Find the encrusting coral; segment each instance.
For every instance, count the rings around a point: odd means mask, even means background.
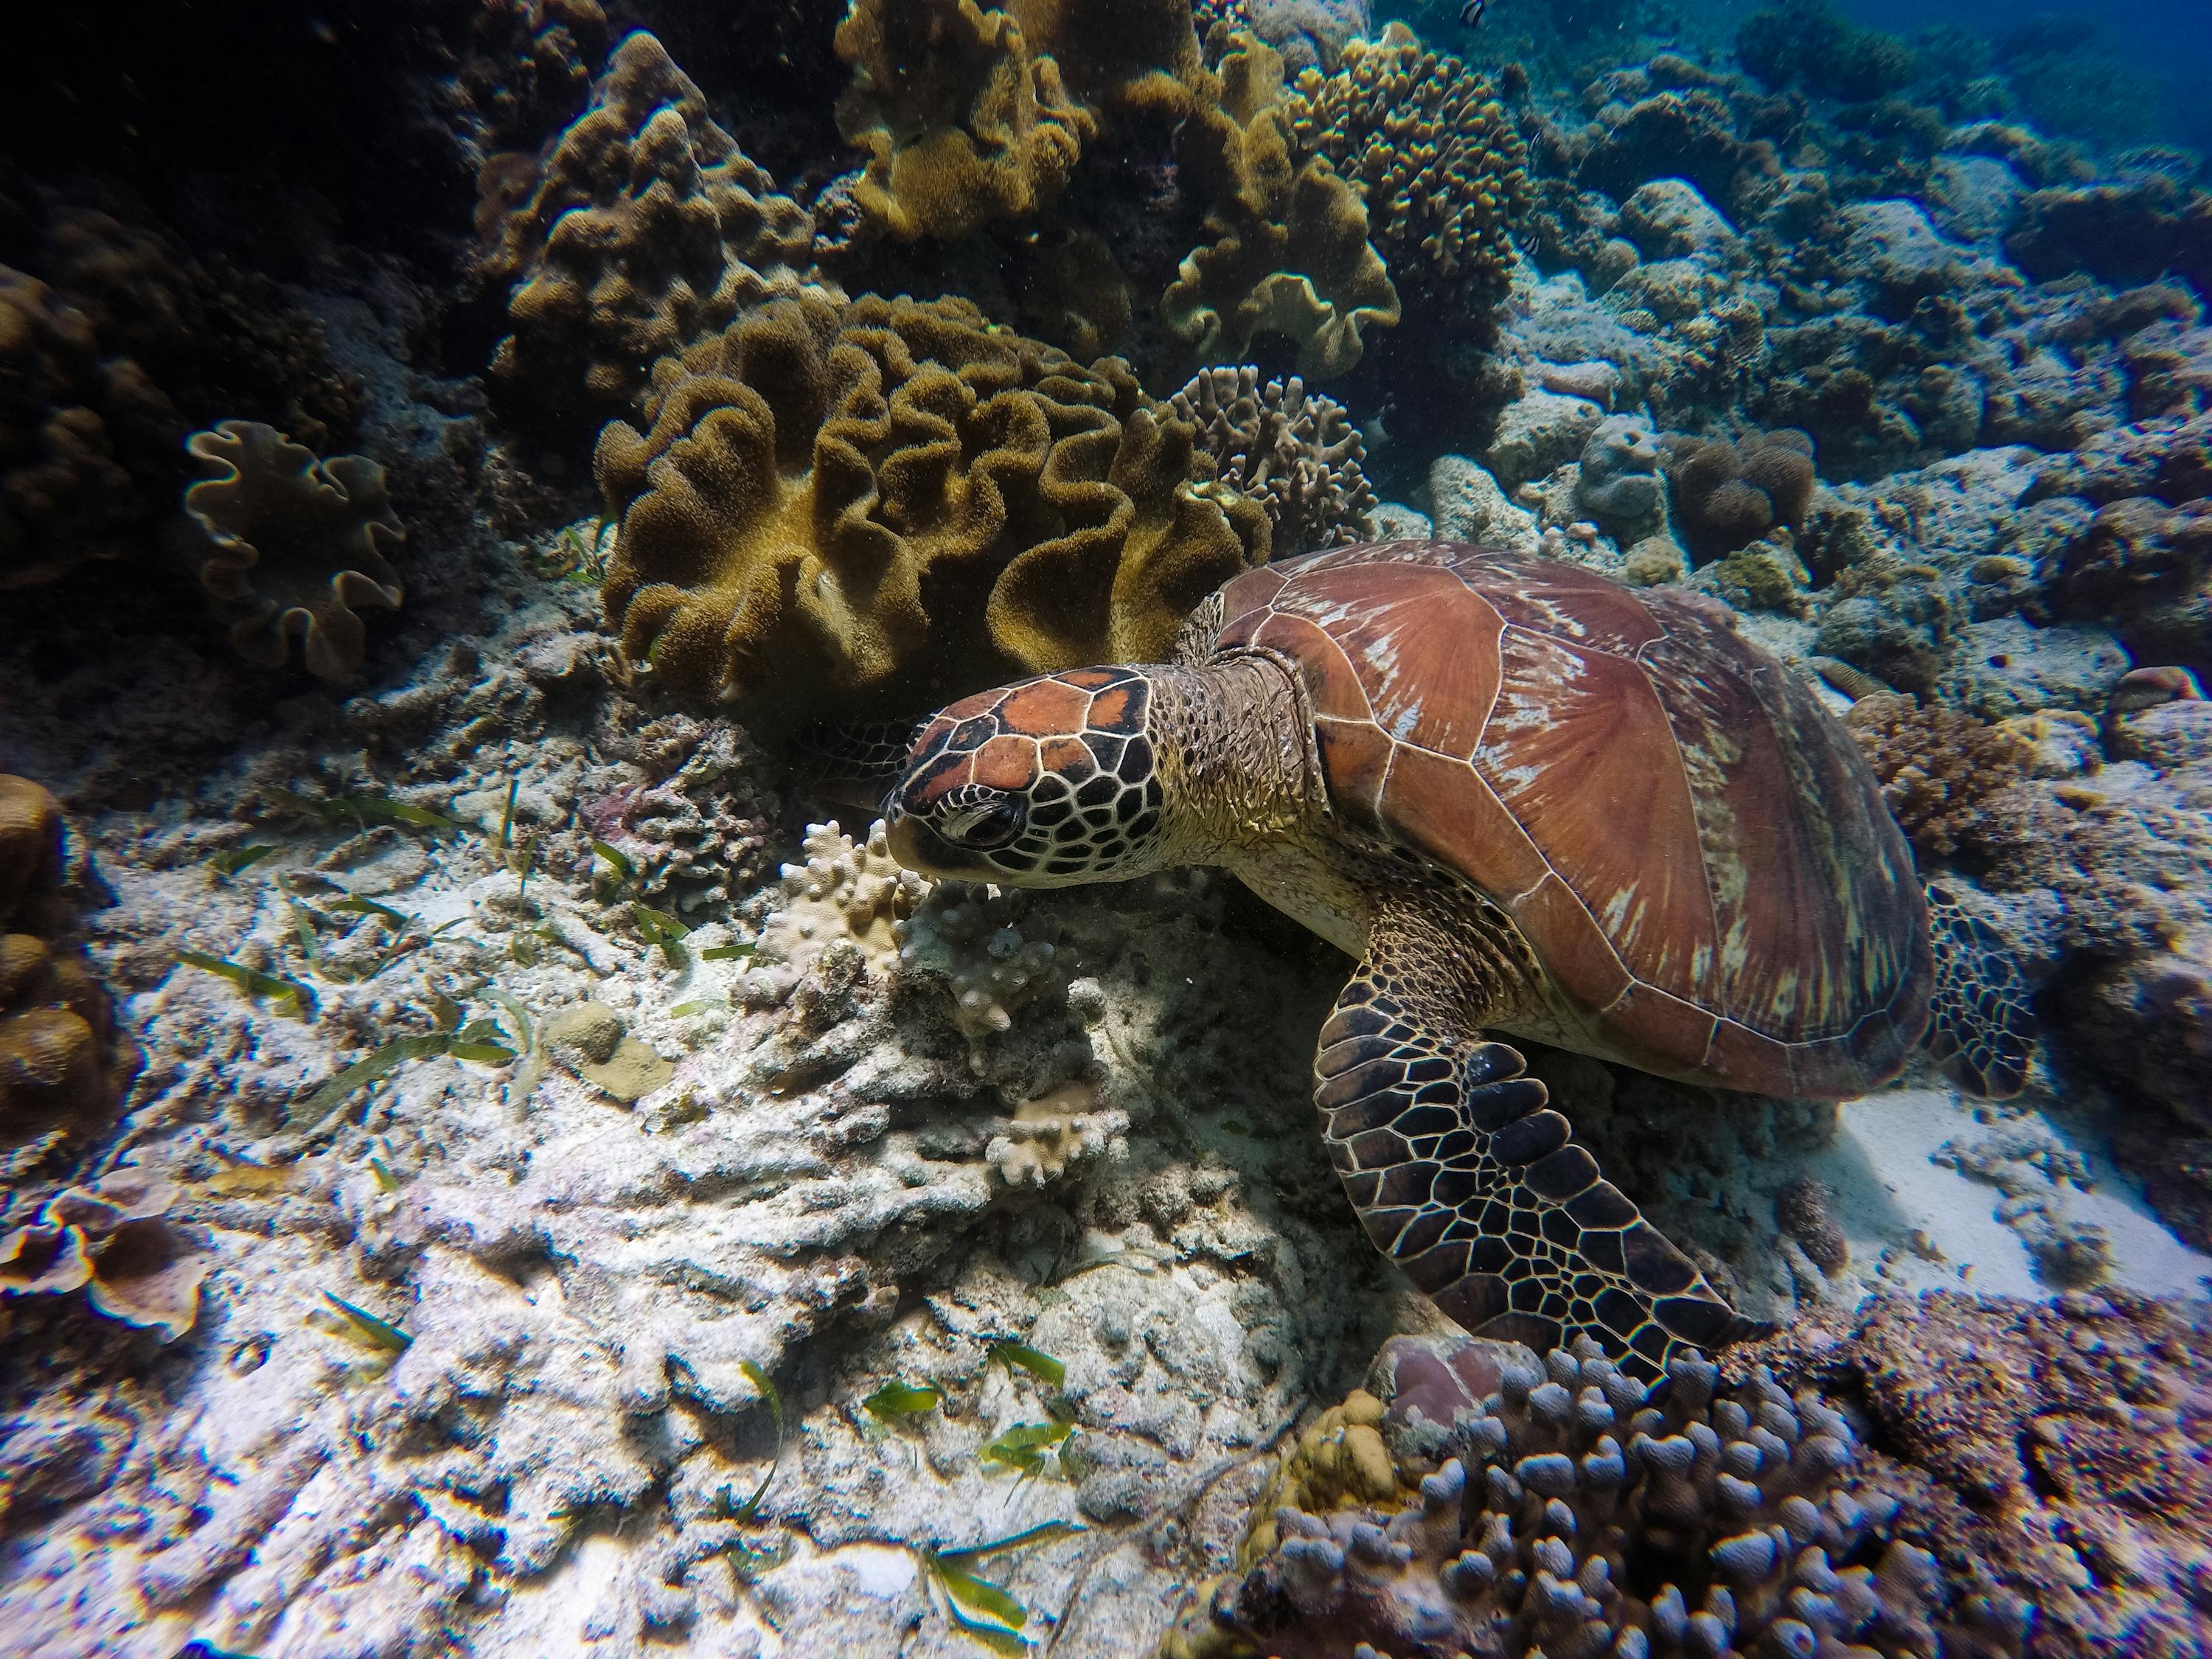
[[[863,298],[842,307],[811,295],[771,304],[657,370],[647,432],[612,422],[597,449],[598,479],[622,533],[602,595],[629,657],[687,697],[728,698],[817,716],[906,713],[1018,674],[1102,661],[1158,659],[1192,606],[1221,581],[1267,556],[1265,508],[1215,482],[1190,424],[1146,396],[1118,358],[1084,367],[1056,350],[990,325],[968,301]]]
[[[589,412],[623,409],[644,386],[653,362],[726,325],[744,307],[797,289],[812,257],[813,220],[711,119],[705,99],[652,34],[638,32],[622,41],[594,88],[592,104],[527,173],[499,161],[486,167],[480,222],[491,243],[476,268],[480,283],[505,290],[510,332],[495,349],[493,374],[537,410]]]
[[[1882,691],[1855,700],[1844,720],[1868,755],[1892,814],[1921,854],[1948,860],[1966,847],[1985,851],[2004,840],[2004,822],[1996,805],[1998,796],[2027,776],[2034,754],[2031,745],[2012,733],[1954,709],[1923,703],[1912,695]]]
[[[1161,302],[1162,319],[1200,366],[1241,361],[1261,335],[1279,335],[1297,346],[1298,373],[1313,380],[1347,373],[1364,353],[1363,329],[1395,325],[1402,307],[1383,260],[1369,241],[1369,216],[1358,190],[1319,155],[1297,161],[1279,54],[1253,36],[1239,33],[1218,70],[1218,102],[1202,104],[1183,126],[1178,156],[1189,190],[1210,205],[1203,243],[1185,258]]]
[[[0,1237],[0,1296],[63,1295],[82,1289],[93,1309],[112,1320],[155,1330],[166,1343],[190,1331],[198,1317],[199,1286],[210,1265],[164,1216],[179,1194],[175,1184],[127,1166],[87,1187],[66,1188],[46,1202],[29,1223]]]
[[[187,450],[210,475],[185,489],[184,538],[203,586],[213,596],[233,645],[248,660],[264,666],[283,666],[297,635],[305,667],[320,678],[342,679],[361,666],[367,641],[358,609],[398,609],[404,592],[399,574],[385,554],[405,536],[386,497],[383,469],[362,456],[345,455],[322,460],[265,423],[231,420],[188,439]]]
[[[1491,306],[1504,294],[1514,258],[1510,232],[1534,204],[1525,143],[1492,85],[1455,58],[1425,51],[1403,22],[1392,22],[1378,42],[1348,41],[1335,74],[1306,69],[1287,107],[1291,130],[1301,149],[1325,156],[1365,198],[1372,239],[1403,294],[1468,309]]]
[[[1715,556],[1745,547],[1778,526],[1794,529],[1802,524],[1815,486],[1812,442],[1801,432],[1785,428],[1747,436],[1735,443],[1697,438],[1676,438],[1667,442],[1664,469],[1673,488],[1679,521],[1700,556]]]
[[[1318,1659],[1365,1653],[1462,1653],[1574,1659],[1656,1655],[1933,1656],[1943,1600],[1935,1557],[1896,1534],[1896,1498],[1852,1486],[1862,1453],[1846,1418],[1808,1388],[1789,1393],[1763,1370],[1728,1386],[1711,1361],[1676,1359],[1654,1401],[1591,1348],[1545,1358],[1505,1345],[1400,1337],[1384,1346],[1370,1382],[1302,1436],[1242,1550],[1243,1569],[1212,1583],[1160,1650],[1164,1659]],[[1986,1651],[2016,1651],[2026,1613],[1998,1595],[1964,1610],[1990,1638]]]
[[[1195,377],[1170,400],[1176,413],[1198,428],[1198,444],[1219,466],[1224,482],[1266,506],[1273,527],[1273,556],[1279,557],[1370,537],[1377,501],[1363,472],[1364,442],[1342,405],[1323,394],[1308,392],[1299,377],[1260,383],[1257,369],[1248,368],[1211,369]]]
[[[109,998],[67,939],[72,918],[61,890],[64,871],[64,827],[58,804],[46,789],[27,779],[0,773],[0,1145],[10,1147],[94,1119],[114,1103],[135,1050],[114,1032]]]

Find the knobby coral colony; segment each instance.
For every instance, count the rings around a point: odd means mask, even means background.
[[[2191,1306],[2099,1287],[2036,1304],[1972,1292],[1952,1237],[1865,1237],[1815,1103],[1734,1099],[1530,1044],[1528,1073],[1716,1286],[1780,1333],[1635,1382],[1598,1352],[1399,1336],[1334,1407],[1395,1304],[1337,1204],[1322,1150],[1276,1122],[1342,965],[1279,946],[1201,871],[1084,899],[923,878],[882,820],[811,823],[816,775],[872,791],[921,713],[1029,673],[1170,659],[1215,589],[1273,558],[1431,532],[1584,565],[1757,641],[1831,691],[1918,865],[1938,938],[1981,973],[1937,992],[2024,1030],[2019,954],[2058,1042],[1937,1159],[1978,1180],[2045,1285],[2191,1278],[2042,1112],[2085,1101],[2179,1240],[2212,1252],[2212,205],[2198,158],[2142,137],[2124,67],[2068,23],[1899,39],[1817,5],[1762,9],[1699,52],[1700,8],[1425,4],[1379,27],[1361,0],[503,0],[366,9],[270,81],[256,9],[201,9],[170,63],[151,18],[0,105],[0,1525],[11,1555],[0,1652],[535,1652],[565,1641],[745,1653],[777,1620],[825,1651],[888,1651],[931,1601],[954,1642],[1060,1650],[1189,1659],[1944,1659],[2208,1651],[2208,1332]],[[912,1597],[853,1597],[838,1556],[894,1540],[917,1561]],[[1093,696],[1092,756],[1139,754],[1120,681]],[[605,1579],[556,1638],[511,1590]],[[1121,1543],[1202,1539],[1259,1486],[1237,1546],[1210,1561]],[[802,771],[755,745],[866,721]],[[392,165],[338,167],[373,130]]]

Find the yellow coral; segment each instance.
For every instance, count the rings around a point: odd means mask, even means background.
[[[1363,328],[1395,325],[1401,314],[1399,298],[1382,259],[1368,242],[1368,214],[1358,191],[1321,155],[1294,166],[1291,129],[1282,97],[1282,58],[1250,34],[1239,33],[1219,68],[1218,103],[1196,111],[1183,129],[1182,155],[1186,179],[1196,194],[1215,204],[1205,221],[1207,240],[1185,258],[1160,304],[1164,321],[1188,345],[1193,366],[1241,362],[1261,334],[1279,335],[1297,345],[1299,374],[1315,380],[1350,371],[1364,354]]]
[[[361,665],[367,641],[357,609],[399,607],[404,592],[399,574],[384,554],[405,535],[386,496],[382,468],[362,456],[339,456],[323,461],[265,423],[232,420],[188,439],[186,448],[212,474],[184,491],[184,509],[202,544],[195,549],[200,583],[216,600],[234,647],[251,662],[280,667],[289,659],[292,636],[301,637],[305,667],[322,678],[342,679]]]
[[[1336,74],[1306,70],[1287,112],[1299,148],[1325,156],[1363,191],[1376,244],[1403,283],[1439,298],[1493,303],[1507,289],[1513,254],[1510,231],[1534,204],[1526,146],[1493,87],[1455,58],[1427,52],[1403,22],[1392,22],[1379,42],[1348,41]]]
[[[726,325],[742,308],[796,289],[811,258],[813,220],[710,118],[704,97],[650,33],[637,32],[621,43],[593,90],[592,104],[535,167],[518,167],[514,156],[493,158],[479,183],[487,201],[479,220],[495,234],[477,268],[480,281],[506,289],[512,331],[495,349],[494,374],[527,395],[537,410],[621,407],[644,386],[652,362]]]
[[[1085,368],[1057,351],[994,326],[967,301],[864,298],[842,307],[812,295],[770,305],[657,371],[648,432],[611,423],[598,447],[597,476],[622,533],[602,597],[627,653],[682,694],[828,717],[913,711],[1011,677],[1098,661],[1158,659],[1188,611],[1222,580],[1266,558],[1269,537],[1262,508],[1215,485],[1189,425],[1146,396],[1118,358]]]

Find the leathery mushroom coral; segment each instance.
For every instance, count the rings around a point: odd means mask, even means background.
[[[1395,326],[1401,314],[1401,301],[1382,257],[1369,241],[1369,214],[1358,189],[1320,155],[1297,161],[1279,53],[1250,34],[1238,33],[1218,73],[1218,102],[1202,102],[1182,128],[1179,162],[1194,193],[1212,204],[1204,225],[1207,240],[1186,257],[1160,302],[1163,320],[1185,343],[1196,366],[1239,362],[1260,335],[1279,335],[1297,346],[1298,373],[1316,380],[1351,371],[1364,355],[1363,329]]]
[[[383,468],[362,456],[347,455],[321,460],[273,428],[258,422],[230,421],[187,439],[187,451],[210,475],[184,490],[185,537],[203,586],[212,595],[232,644],[249,662],[280,667],[289,659],[291,639],[300,638],[304,666],[321,678],[342,679],[361,666],[367,639],[359,609],[398,609],[404,592],[399,574],[385,554],[404,541],[404,532],[386,498]]]
[[[864,298],[842,307],[812,294],[769,305],[656,371],[647,432],[614,422],[601,435],[595,465],[609,511],[623,522],[602,599],[628,656],[683,696],[827,717],[908,712],[1005,678],[1100,661],[1159,659],[1190,608],[1225,578],[1266,558],[1271,543],[1265,509],[1215,481],[1189,423],[1143,394],[1125,362],[1108,357],[1089,367],[989,323],[968,301]]]
[[[1444,1653],[1579,1659],[1742,1654],[1929,1659],[1938,1651],[1936,1623],[1949,1614],[1934,1556],[1893,1535],[1894,1497],[1851,1487],[1862,1454],[1845,1417],[1807,1388],[1789,1393],[1764,1370],[1727,1386],[1712,1362],[1678,1358],[1653,1400],[1589,1346],[1548,1354],[1469,1340],[1396,1338],[1379,1355],[1370,1383],[1309,1430],[1261,1510],[1234,1572],[1210,1584],[1161,1649],[1163,1659],[1339,1659],[1355,1653]],[[2017,1652],[2026,1613],[1996,1594],[1963,1609],[1986,1636],[1981,1652]]]
[[[505,289],[512,331],[495,349],[493,374],[545,410],[622,408],[644,387],[650,364],[725,325],[744,307],[796,289],[811,258],[814,221],[710,118],[705,99],[652,34],[638,32],[622,42],[593,89],[592,105],[534,166],[510,155],[486,164],[480,222],[496,230],[476,270],[479,280]]]

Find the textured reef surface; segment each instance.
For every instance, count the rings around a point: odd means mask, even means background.
[[[2156,99],[2086,24],[1887,35],[1816,5],[1752,12],[1653,3],[1336,0],[405,0],[64,24],[0,94],[0,1655],[81,1659],[1017,1653],[1367,1658],[2212,1655],[2212,171],[2152,125]],[[865,792],[817,788],[817,722],[905,719],[1023,672],[1164,656],[1194,606],[1241,570],[1350,539],[1435,535],[1536,553],[1685,595],[1800,672],[1859,741],[1926,878],[2021,959],[2043,1043],[2016,1099],[1967,1101],[1929,1065],[1840,1104],[1719,1093],[1537,1046],[1528,1061],[1605,1169],[1768,1335],[1640,1389],[1589,1350],[1539,1355],[1460,1334],[1367,1244],[1314,1130],[1311,1046],[1350,964],[1217,871],[1045,894],[929,880],[896,865]]]

